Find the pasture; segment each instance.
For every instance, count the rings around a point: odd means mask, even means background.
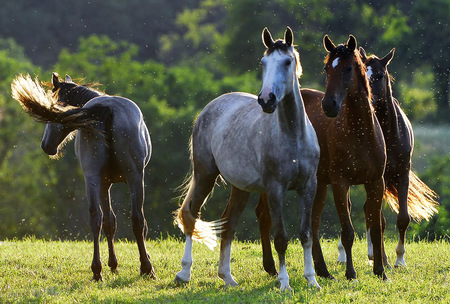
[[[240,286],[225,288],[223,282],[217,277],[219,250],[212,251],[202,244],[194,243],[194,262],[190,284],[179,286],[173,283],[183,252],[184,242],[171,238],[147,241],[147,246],[158,278],[154,280],[139,276],[139,258],[135,242],[118,241],[116,246],[119,265],[117,274],[113,274],[105,269],[103,282],[93,282],[90,264],[92,253],[92,241],[48,241],[29,238],[22,240],[6,240],[0,243],[0,303],[115,303],[119,302],[134,303],[140,302],[153,303],[373,303],[450,303],[450,244],[444,241],[407,243],[407,268],[387,268],[386,273],[391,282],[383,282],[374,275],[366,257],[366,239],[356,240],[353,248],[357,282],[350,282],[345,279],[345,266],[336,263],[337,251],[337,240],[322,240],[323,251],[330,271],[337,281],[317,278],[323,289],[319,291],[307,287],[307,283],[303,276],[303,255],[300,240],[292,240],[288,246],[286,261],[293,292],[280,292],[277,279],[266,274],[262,268],[262,254],[259,242],[234,242],[231,261],[233,274]],[[394,263],[396,239],[387,239],[385,243],[390,262]],[[103,261],[107,260],[107,244],[105,240],[99,244]]]

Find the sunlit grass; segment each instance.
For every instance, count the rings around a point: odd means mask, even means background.
[[[139,260],[137,246],[134,242],[119,241],[116,246],[119,263],[119,272],[113,275],[105,266],[103,282],[93,282],[90,267],[92,255],[92,242],[82,242],[44,241],[33,239],[20,241],[5,241],[0,244],[0,303],[54,302],[59,303],[90,302],[141,302],[164,303],[297,303],[426,303],[450,301],[450,244],[445,242],[428,242],[411,243],[407,245],[407,268],[386,270],[391,282],[383,282],[374,276],[366,257],[366,243],[356,239],[353,249],[358,282],[347,282],[344,267],[336,263],[337,241],[323,240],[323,249],[330,271],[338,281],[318,279],[323,289],[319,291],[308,288],[303,277],[303,257],[300,241],[293,241],[288,245],[287,264],[293,293],[279,292],[277,278],[270,277],[263,270],[260,244],[252,242],[233,242],[231,271],[240,286],[233,288],[224,288],[224,284],[217,276],[219,250],[211,251],[201,244],[194,243],[194,262],[191,282],[184,286],[177,286],[173,281],[175,274],[180,268],[180,262],[184,247],[184,243],[174,239],[166,239],[146,242],[158,277],[155,281],[139,275]],[[386,240],[386,249],[392,265],[395,260],[395,241]],[[103,262],[107,261],[107,243],[101,242],[101,251]]]

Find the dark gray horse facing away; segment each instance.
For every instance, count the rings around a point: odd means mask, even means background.
[[[283,221],[283,200],[286,190],[296,190],[300,197],[299,205],[301,213],[300,226],[301,240],[304,251],[304,275],[309,285],[320,288],[316,280],[312,260],[311,214],[316,188],[316,175],[319,157],[319,146],[315,132],[306,114],[300,93],[298,79],[302,73],[298,53],[293,46],[293,34],[290,28],[286,29],[284,40],[274,41],[267,28],[263,30],[262,38],[267,49],[262,59],[263,83],[259,96],[243,93],[231,93],[222,95],[208,104],[199,115],[194,127],[191,142],[192,175],[186,195],[176,217],[179,226],[186,235],[185,251],[181,262],[182,270],[177,273],[175,281],[186,282],[190,280],[192,261],[192,240],[196,239],[211,246],[215,245],[215,233],[222,229],[218,275],[228,285],[238,285],[231,274],[230,262],[231,244],[235,232],[238,219],[247,203],[250,192],[266,192],[274,229],[274,242],[279,258],[279,278],[281,290],[290,289],[289,280],[285,262],[285,256],[288,240]],[[232,184],[230,199],[219,223],[207,223],[198,219],[200,209],[213,187],[219,175]]]
[[[89,203],[90,221],[94,242],[94,254],[91,266],[94,280],[102,280],[102,267],[99,248],[99,238],[102,227],[108,241],[109,255],[108,265],[114,273],[118,265],[114,247],[114,238],[116,230],[116,217],[112,209],[110,199],[110,189],[113,183],[126,182],[130,189],[132,202],[131,215],[133,231],[138,243],[142,273],[154,278],[154,272],[144,243],[148,230],[143,211],[144,195],[144,169],[149,161],[151,154],[150,137],[141,112],[137,105],[130,100],[122,97],[105,95],[88,87],[76,84],[67,75],[65,81],[60,81],[57,75],[53,74],[53,93],[45,92],[38,80],[33,81],[30,76],[18,76],[12,83],[12,95],[30,115],[42,122],[47,122],[42,141],[42,148],[48,155],[56,155],[60,150],[63,142],[67,141],[73,131],[78,130],[75,143],[75,151],[84,175],[87,197]]]

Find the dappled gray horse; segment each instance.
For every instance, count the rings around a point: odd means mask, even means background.
[[[196,239],[210,246],[215,246],[215,233],[222,229],[218,275],[228,285],[238,285],[231,274],[230,261],[231,243],[234,236],[238,219],[247,203],[250,192],[266,192],[274,229],[274,242],[279,258],[279,278],[281,290],[290,289],[289,280],[285,262],[285,256],[288,240],[283,221],[283,198],[287,190],[296,190],[300,196],[299,205],[301,213],[300,235],[304,253],[304,275],[309,285],[320,288],[316,280],[312,260],[311,215],[316,188],[316,175],[319,156],[319,147],[315,132],[306,114],[300,93],[298,79],[302,73],[298,53],[293,46],[293,34],[290,28],[286,28],[284,40],[274,41],[266,27],[261,36],[267,49],[262,59],[263,83],[259,96],[243,93],[231,93],[222,95],[208,104],[200,114],[195,124],[191,140],[192,175],[186,195],[176,217],[179,226],[186,235],[185,251],[181,262],[182,270],[177,273],[175,281],[186,282],[190,280],[192,261],[192,240]],[[220,222],[207,223],[198,219],[200,209],[212,189],[219,174],[232,185],[230,199]]]
[[[90,221],[94,242],[94,254],[91,267],[94,280],[102,280],[99,241],[100,232],[102,228],[108,240],[109,256],[108,265],[114,273],[118,265],[114,247],[114,237],[116,230],[116,217],[112,209],[110,199],[110,188],[113,183],[126,182],[130,188],[132,202],[131,215],[133,230],[138,245],[141,265],[141,273],[154,277],[154,273],[145,244],[145,238],[148,230],[143,211],[144,195],[144,169],[149,161],[151,154],[150,137],[141,112],[137,105],[130,100],[122,97],[105,95],[86,86],[75,84],[68,75],[65,81],[60,81],[57,75],[53,73],[53,94],[45,92],[38,81],[34,81],[29,77],[18,76],[12,83],[12,95],[31,116],[42,122],[47,122],[42,141],[42,149],[49,155],[59,154],[63,143],[72,137],[73,131],[78,130],[75,143],[75,151],[84,175],[90,215]]]

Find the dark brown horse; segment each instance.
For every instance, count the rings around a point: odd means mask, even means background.
[[[394,267],[407,266],[404,259],[405,247],[405,234],[410,222],[410,216],[419,221],[423,219],[428,220],[436,211],[436,194],[411,171],[411,161],[414,143],[413,129],[409,120],[400,107],[399,102],[393,97],[390,77],[387,67],[393,58],[395,49],[393,49],[381,59],[374,55],[368,57],[364,49],[360,48],[361,57],[367,69],[367,76],[372,92],[372,101],[375,108],[376,115],[382,129],[386,145],[387,159],[386,169],[384,175],[386,189],[385,198],[393,210],[398,213],[397,220],[397,226],[399,233],[399,241],[396,249],[397,257]],[[369,237],[370,233],[368,235],[369,258],[373,258]]]
[[[346,44],[335,46],[327,36],[324,36],[324,45],[329,54],[325,61],[325,70],[327,74],[326,94],[312,90],[302,90],[302,96],[304,100],[307,113],[314,127],[319,140],[321,151],[318,173],[318,186],[314,203],[312,223],[313,237],[313,255],[317,274],[324,277],[333,278],[327,269],[322,253],[319,240],[319,232],[320,218],[325,202],[328,183],[332,185],[335,203],[342,227],[341,235],[347,258],[346,278],[355,280],[356,276],[352,261],[351,250],[354,238],[354,230],[351,222],[350,213],[351,204],[349,190],[350,185],[364,184],[366,190],[367,198],[364,206],[367,225],[370,229],[371,238],[374,242],[374,273],[386,280],[382,259],[383,248],[381,222],[381,204],[384,191],[384,183],[383,176],[386,160],[385,146],[381,128],[376,117],[371,102],[371,92],[366,76],[365,69],[356,46],[356,40],[352,35]],[[270,218],[262,195],[256,210],[261,230],[266,235],[261,239],[264,253],[264,267],[268,273],[275,273],[268,246],[269,242],[268,233],[271,227],[265,223],[265,219]]]

